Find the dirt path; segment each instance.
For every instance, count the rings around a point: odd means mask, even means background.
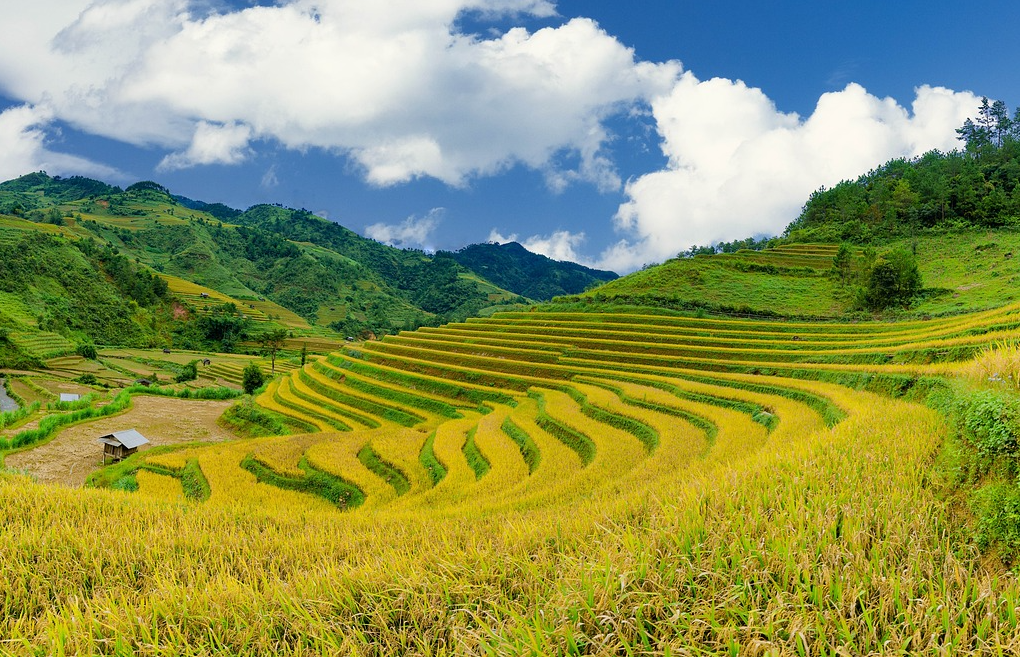
[[[41,482],[76,487],[82,486],[88,473],[102,464],[102,446],[95,441],[99,436],[123,429],[135,428],[151,442],[143,448],[194,441],[217,442],[237,438],[216,424],[216,420],[233,401],[202,401],[143,396],[135,396],[132,400],[133,406],[127,413],[73,426],[62,431],[51,441],[34,449],[9,455],[5,460],[6,467],[29,472]]]

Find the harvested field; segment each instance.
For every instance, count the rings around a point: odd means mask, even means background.
[[[200,401],[158,397],[134,396],[130,410],[123,414],[73,426],[61,431],[53,440],[32,449],[8,455],[5,459],[5,467],[28,472],[41,482],[76,487],[82,486],[90,471],[102,464],[102,447],[95,442],[98,436],[123,429],[135,428],[150,440],[150,445],[142,448],[198,441],[218,442],[235,438],[232,434],[217,425],[216,420],[232,402],[228,401]]]
[[[62,393],[69,393],[78,394],[83,396],[96,391],[94,389],[84,385],[70,381],[52,379],[40,377],[34,377],[33,382],[42,388],[48,391],[57,397]],[[43,400],[47,402],[53,400]]]

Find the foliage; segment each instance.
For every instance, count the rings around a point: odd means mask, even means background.
[[[918,266],[912,254],[905,250],[901,249],[889,252],[878,259],[868,273],[868,282],[864,297],[867,307],[871,310],[881,310],[896,305],[907,306],[923,287]]]
[[[489,461],[480,451],[475,441],[476,428],[473,428],[468,431],[462,450],[469,466],[473,470],[476,480],[481,478],[491,469],[491,465]]]
[[[965,150],[946,153],[933,151],[911,160],[895,159],[853,181],[843,181],[831,189],[822,188],[810,196],[799,217],[786,229],[785,236],[794,241],[852,242],[864,244],[891,237],[915,235],[923,231],[966,227],[985,228],[1016,225],[1020,217],[1020,130],[1017,116],[1011,119],[1002,101],[989,102],[987,98],[982,100],[978,121],[969,120],[958,130]]]
[[[197,378],[198,374],[197,366],[198,362],[197,360],[192,360],[181,367],[179,372],[175,377],[175,381],[179,383],[194,380]]]
[[[444,479],[447,473],[447,469],[439,459],[435,456],[434,446],[436,433],[432,431],[426,440],[419,455],[419,460],[421,464],[427,471],[432,482],[433,486],[437,484]]]
[[[370,445],[367,444],[358,451],[358,460],[367,468],[393,487],[398,496],[406,494],[411,487],[407,477],[401,470],[394,465],[385,461]]]
[[[288,428],[279,415],[254,405],[249,396],[226,410],[220,418],[220,422],[242,435],[251,437],[284,435],[288,433]]]
[[[71,241],[33,232],[25,232],[18,240],[0,242],[0,292],[6,292],[18,298],[24,306],[42,309],[36,321],[39,330],[57,332],[83,343],[115,344],[149,346],[155,339],[154,328],[166,311],[169,298],[165,282],[108,247],[97,246],[90,238]]]
[[[577,294],[593,286],[619,277],[613,272],[595,270],[575,263],[555,261],[543,255],[532,253],[516,242],[501,244],[491,243],[470,245],[447,255],[458,263],[500,287],[527,298],[545,301],[564,294]]]
[[[255,362],[251,361],[245,367],[242,373],[242,388],[246,394],[252,394],[264,385],[266,380],[265,375]]]
[[[277,353],[283,348],[289,332],[285,329],[275,329],[266,332],[259,336],[258,340],[267,354],[271,357],[271,371],[275,373],[275,365]]]
[[[98,360],[98,354],[95,345],[88,343],[81,343],[76,348],[76,353],[86,359],[91,360]]]

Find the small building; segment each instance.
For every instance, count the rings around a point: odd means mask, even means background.
[[[136,384],[139,385],[143,386],[148,387],[153,383],[152,381],[146,378],[140,378],[135,381]]]
[[[201,292],[200,294],[200,298],[205,299],[209,298],[209,294],[205,292]]]
[[[207,366],[211,365],[211,360],[207,358],[202,360],[202,364],[203,366]]]
[[[80,400],[80,395],[73,393],[60,393],[59,398],[60,396],[59,402],[75,402]]]
[[[135,429],[130,429],[116,432],[99,437],[96,442],[104,445],[103,463],[106,464],[108,457],[115,462],[120,461],[135,453],[139,447],[150,442]]]

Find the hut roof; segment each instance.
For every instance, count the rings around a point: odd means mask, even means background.
[[[79,401],[81,395],[73,393],[60,393],[60,402],[70,402]]]
[[[115,432],[99,437],[96,442],[117,446],[115,445],[121,445],[128,449],[132,449],[150,442],[135,429],[129,429]]]

